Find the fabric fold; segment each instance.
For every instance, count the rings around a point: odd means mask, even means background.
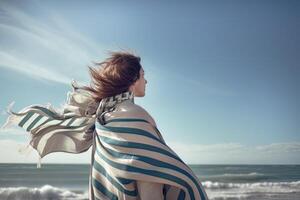
[[[208,199],[207,195],[200,181],[193,172],[166,143],[149,113],[141,107],[129,101],[124,101],[116,107],[114,111],[104,114],[104,125],[96,119],[95,146],[92,170],[90,180],[90,195],[91,199],[122,199],[126,200],[131,199],[136,200],[140,199],[137,188],[137,181],[145,181],[163,184],[163,191],[164,199],[169,200],[177,199],[188,200],[199,200]]]
[[[41,105],[35,104],[28,106],[17,112],[12,111],[13,102],[8,106],[7,111],[9,115],[5,123],[1,128],[4,129],[14,126],[18,126],[30,133],[31,139],[29,143],[38,153],[39,157],[37,167],[41,168],[41,159],[47,155],[54,152],[81,153],[87,151],[93,143],[93,133],[95,130],[95,123],[96,117],[104,112],[111,111],[115,105],[125,99],[133,98],[133,94],[128,91],[113,97],[103,98],[101,102],[95,102],[90,93],[77,84],[77,82],[73,80],[72,85],[73,90],[68,92],[66,101],[62,108],[56,109],[50,104],[46,105]]]
[[[137,181],[145,181],[162,184],[164,200],[204,200],[208,199],[207,195],[200,181],[194,173],[184,161],[168,146],[156,125],[155,121],[149,113],[140,106],[134,103],[134,92],[128,91],[109,97],[104,98],[99,102],[95,102],[89,92],[85,90],[74,81],[72,83],[73,90],[68,93],[66,102],[61,109],[55,109],[50,105],[30,105],[17,112],[12,111],[12,104],[10,104],[7,111],[10,115],[2,128],[6,128],[17,125],[30,133],[31,139],[29,144],[39,153],[40,159],[51,153],[57,152],[80,153],[87,151],[92,146],[90,175],[89,178],[89,200],[105,199],[126,200],[140,200],[140,196],[137,187]],[[40,160],[37,166],[40,167]]]

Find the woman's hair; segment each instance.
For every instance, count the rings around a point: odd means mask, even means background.
[[[121,93],[128,91],[130,86],[137,80],[140,78],[140,72],[141,66],[140,62],[141,58],[137,56],[132,53],[124,51],[114,52],[109,51],[110,57],[99,63],[95,62],[96,68],[91,68],[93,67],[88,66],[90,75],[91,77],[91,81],[90,86],[83,86],[83,88],[89,91],[96,102],[101,101],[101,99]]]

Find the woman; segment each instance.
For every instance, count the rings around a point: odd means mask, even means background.
[[[11,115],[6,125],[16,123],[30,132],[32,137],[30,145],[37,150],[41,158],[50,153],[57,152],[81,153],[87,150],[92,146],[91,166],[89,184],[89,199],[159,200],[166,199],[171,200],[176,199],[193,200],[208,199],[204,189],[194,173],[165,142],[157,127],[154,120],[145,109],[134,103],[134,97],[145,97],[145,87],[147,82],[144,76],[144,70],[140,63],[139,57],[127,52],[111,52],[110,57],[98,64],[98,68],[89,68],[92,80],[90,86],[77,86],[73,83],[74,92],[68,94],[68,99],[61,113],[49,107],[34,105],[25,108],[18,113],[10,111]]]

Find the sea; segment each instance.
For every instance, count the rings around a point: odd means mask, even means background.
[[[249,200],[262,200],[266,199],[285,200],[300,200],[300,165],[189,165],[190,167],[199,178],[207,192],[209,199],[216,200],[238,200],[242,199]],[[61,200],[65,199],[84,200],[88,200],[88,181],[90,165],[86,164],[42,164],[41,168],[37,168],[37,164],[0,164],[0,200],[12,200],[16,199],[25,200]]]

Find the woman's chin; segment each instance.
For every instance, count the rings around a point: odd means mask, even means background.
[[[144,97],[145,95],[145,93],[137,93],[133,95],[136,97]]]

